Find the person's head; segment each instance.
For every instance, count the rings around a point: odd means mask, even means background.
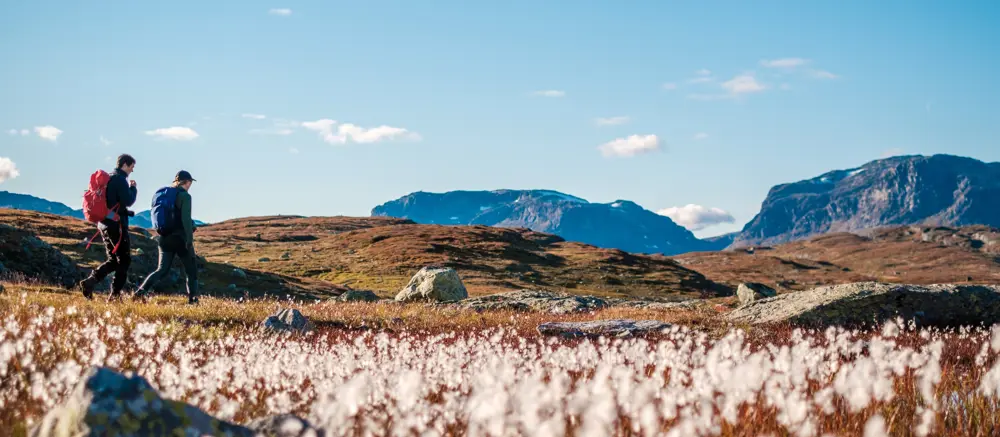
[[[131,174],[134,170],[135,165],[136,161],[131,155],[127,154],[121,154],[117,159],[117,168],[121,170],[127,174]]]
[[[175,187],[182,188],[188,191],[195,180],[190,173],[184,170],[180,170],[176,175],[173,184]]]

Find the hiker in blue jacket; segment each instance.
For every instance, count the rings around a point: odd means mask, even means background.
[[[160,236],[158,247],[159,262],[156,270],[147,277],[132,298],[139,301],[145,301],[151,293],[151,289],[168,273],[175,255],[181,259],[185,272],[189,304],[197,304],[199,295],[198,289],[197,264],[193,243],[194,224],[191,214],[192,200],[189,190],[195,180],[188,171],[181,170],[176,175],[172,184],[157,191],[153,199],[151,213],[154,227]]]
[[[131,263],[130,250],[129,219],[134,213],[128,210],[136,201],[137,193],[136,183],[127,179],[134,170],[137,161],[129,154],[122,154],[117,159],[116,169],[112,172],[106,188],[106,202],[109,209],[108,217],[100,221],[97,226],[106,249],[107,260],[91,272],[89,276],[78,284],[87,299],[92,299],[95,286],[114,271],[114,276],[110,296],[110,300],[120,300],[122,291],[127,281],[127,274]]]

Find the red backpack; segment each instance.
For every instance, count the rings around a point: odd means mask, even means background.
[[[97,224],[107,217],[109,213],[113,210],[117,211],[118,204],[111,208],[107,207],[107,186],[110,180],[110,174],[103,170],[97,170],[91,175],[89,185],[83,196],[83,213],[86,221]],[[88,250],[93,240],[100,234],[99,232],[90,239],[87,245]],[[116,211],[112,219],[116,221],[119,219]],[[120,240],[118,241],[112,253],[116,253]]]

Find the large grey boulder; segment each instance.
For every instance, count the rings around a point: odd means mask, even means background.
[[[502,310],[547,312],[554,314],[563,314],[590,311],[610,306],[605,300],[591,296],[579,296],[543,291],[523,290],[477,297],[465,300],[458,304],[462,308],[478,311],[493,311]]]
[[[290,308],[279,309],[275,314],[270,316],[265,320],[263,325],[265,329],[275,332],[287,332],[304,333],[312,330],[313,325],[299,310]]]
[[[672,325],[655,320],[642,320],[638,321],[623,319],[615,320],[600,320],[580,322],[550,322],[539,325],[537,329],[540,334],[548,336],[558,336],[570,338],[579,337],[625,337],[644,334],[659,333]]]
[[[808,325],[860,325],[901,317],[906,320],[913,320],[923,326],[958,326],[984,323],[988,325],[1000,322],[1000,287],[994,286],[943,284],[922,286],[867,282],[820,287],[810,290],[784,294],[776,297],[753,302],[726,315],[726,319],[735,322],[757,324],[784,322]]]
[[[255,431],[213,417],[196,407],[182,402],[165,399],[142,377],[124,375],[108,368],[99,367],[90,369],[65,402],[48,412],[41,421],[30,430],[30,437],[113,436],[119,437],[136,436],[253,436]]]
[[[760,299],[777,296],[777,294],[775,290],[763,284],[750,282],[752,283],[740,283],[737,289],[737,296],[741,305],[746,305]]]
[[[450,268],[432,268],[426,267],[421,269],[397,295],[394,300],[401,302],[420,301],[432,301],[445,302],[462,300],[468,297],[468,293],[457,272]]]

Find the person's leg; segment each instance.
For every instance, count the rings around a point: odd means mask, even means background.
[[[156,270],[147,276],[136,292],[134,298],[136,300],[144,300],[152,293],[152,289],[156,286],[163,277],[168,274],[175,254],[173,252],[167,251],[162,247],[158,247],[158,254],[159,258]]]
[[[94,287],[111,273],[117,270],[118,266],[118,259],[112,252],[117,241],[117,232],[112,228],[100,228],[99,232],[105,247],[106,261],[92,271],[90,275],[80,283],[84,296],[88,299],[92,299]]]
[[[187,250],[181,257],[185,269],[186,285],[189,298],[189,303],[194,304],[198,303],[199,297],[197,258],[192,250]]]
[[[127,230],[123,231],[116,229],[118,234],[115,236],[118,248],[115,254],[117,261],[117,267],[115,270],[115,276],[112,285],[111,299],[121,299],[121,292],[124,288],[128,278],[127,275],[131,263],[130,242],[130,238]]]

